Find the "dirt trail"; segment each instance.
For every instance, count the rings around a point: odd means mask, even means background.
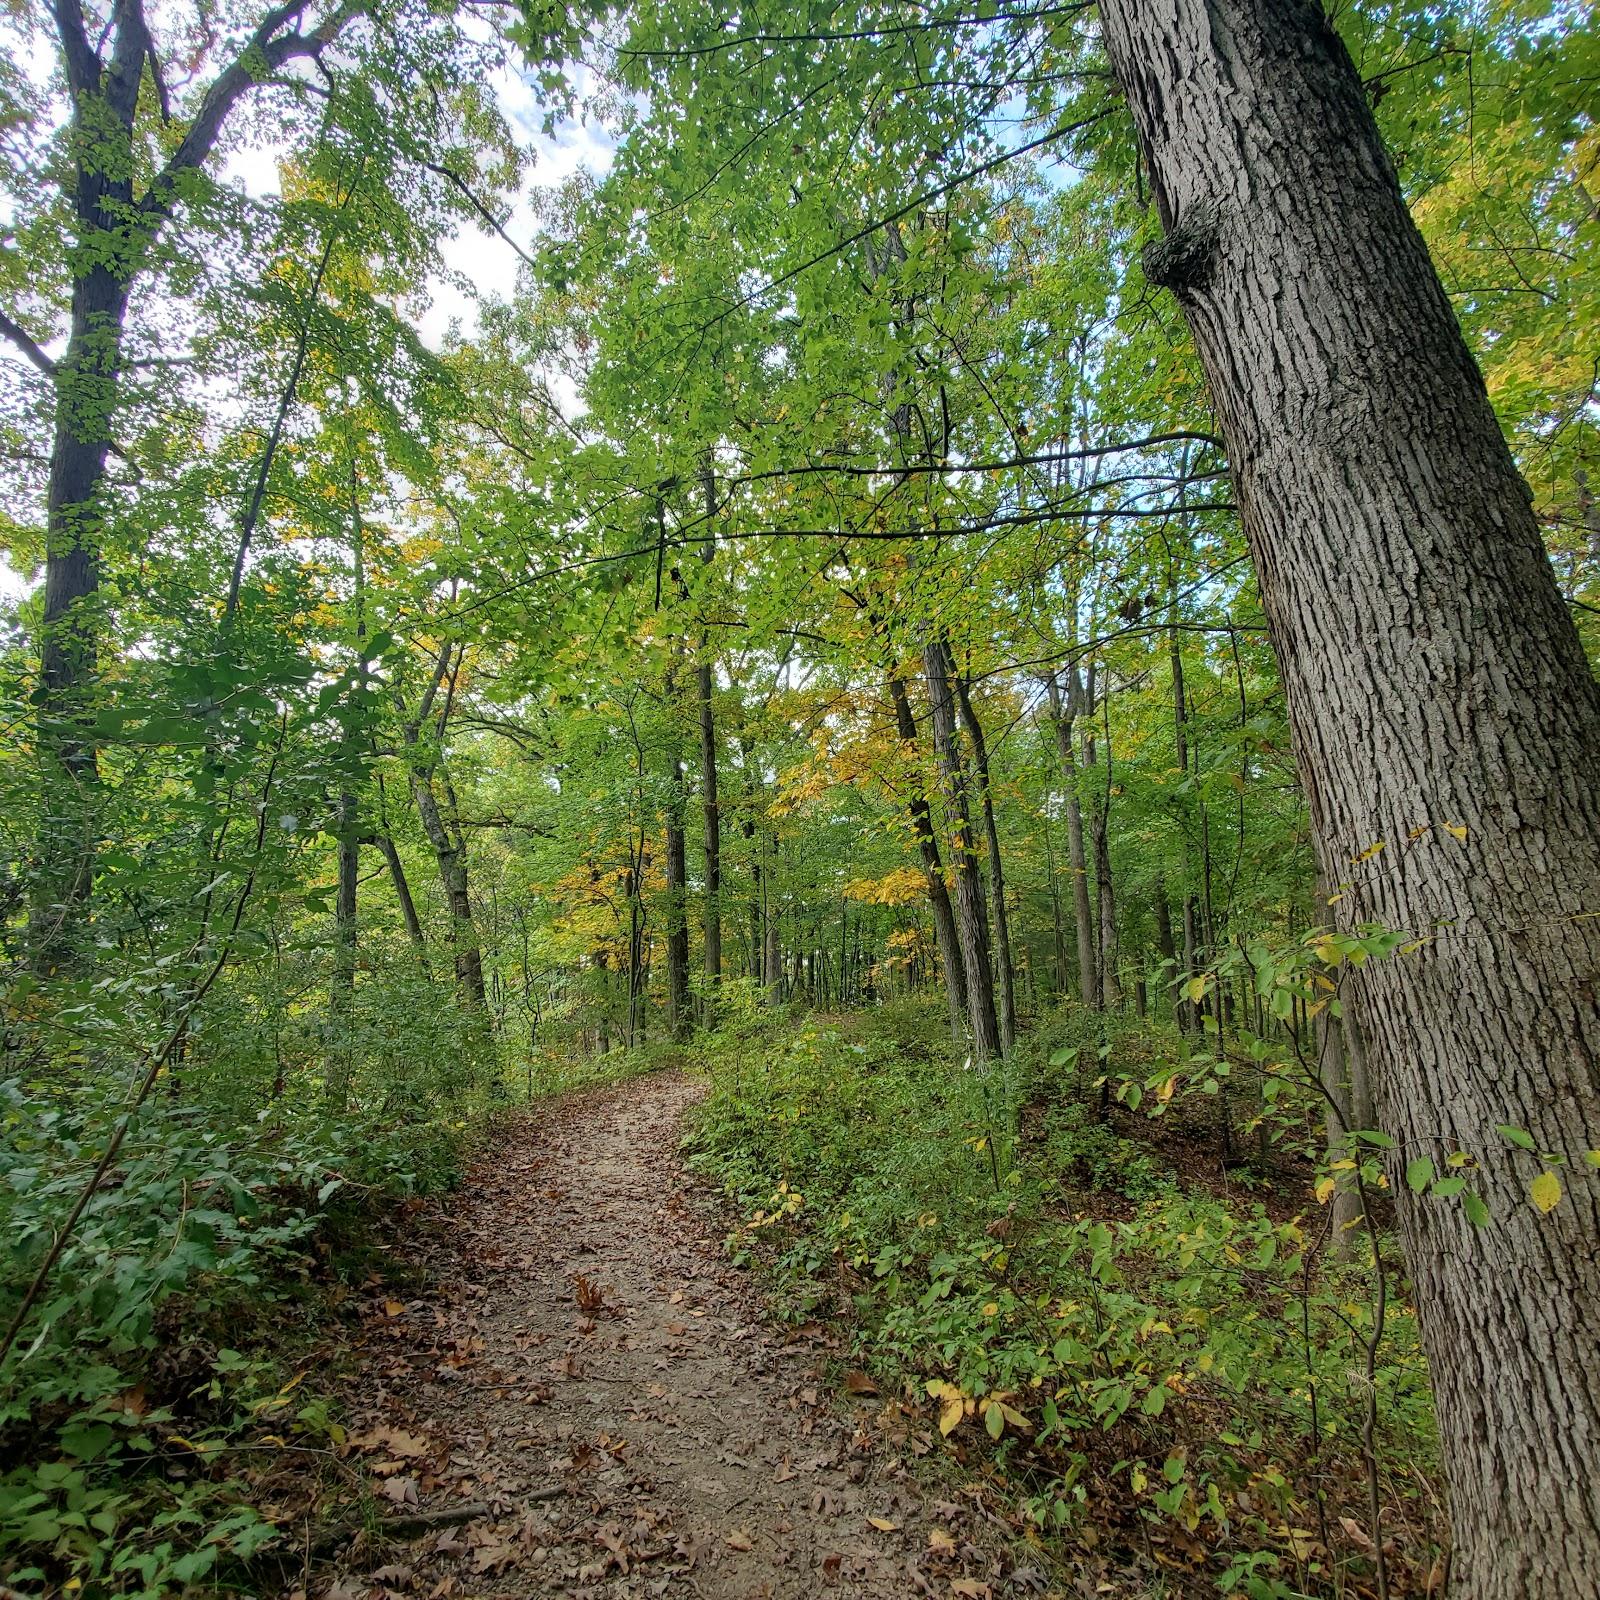
[[[752,1283],[726,1261],[712,1204],[686,1181],[676,1154],[681,1115],[700,1090],[684,1078],[659,1076],[541,1106],[502,1127],[419,1247],[432,1287],[420,1300],[379,1299],[364,1335],[355,1444],[381,1483],[386,1516],[455,1517],[473,1503],[485,1509],[466,1521],[437,1522],[344,1552],[330,1600],[387,1591],[400,1596],[697,1596],[704,1600],[780,1600],[815,1595],[996,1597],[1021,1591],[1031,1574],[999,1579],[1000,1564],[979,1544],[983,1519],[970,1500],[925,1500],[882,1430],[881,1402],[864,1396],[841,1418],[817,1373],[817,1350],[763,1321]]]

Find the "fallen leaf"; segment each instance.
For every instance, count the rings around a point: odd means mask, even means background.
[[[753,1541],[749,1532],[741,1528],[734,1530],[727,1534],[724,1541],[728,1547],[736,1551],[747,1552],[753,1550]]]
[[[847,1373],[844,1382],[845,1389],[851,1394],[865,1396],[877,1395],[879,1391],[876,1382],[863,1371],[855,1370]]]
[[[871,1527],[882,1532],[894,1532],[899,1531],[899,1524],[887,1518],[875,1516],[868,1516],[866,1520]]]

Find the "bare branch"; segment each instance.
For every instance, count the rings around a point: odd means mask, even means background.
[[[56,364],[32,338],[17,323],[4,313],[0,311],[0,333],[15,347],[45,376],[53,379],[56,374]]]

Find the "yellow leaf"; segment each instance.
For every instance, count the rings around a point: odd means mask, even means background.
[[[1562,1192],[1559,1180],[1555,1173],[1547,1169],[1532,1181],[1529,1187],[1529,1197],[1531,1202],[1541,1213],[1548,1214],[1556,1207],[1561,1198]]]
[[[1343,960],[1343,952],[1331,938],[1324,937],[1316,942],[1313,946],[1314,954],[1327,965],[1336,966]]]
[[[1329,1177],[1321,1180],[1315,1185],[1315,1197],[1318,1204],[1326,1204],[1335,1192],[1337,1185],[1333,1178]]]
[[[996,1302],[991,1301],[985,1304],[983,1308],[983,1315],[989,1319],[998,1315],[999,1308]]]
[[[1468,828],[1462,824],[1444,823],[1445,831],[1461,842],[1465,842],[1468,835]]]
[[[958,1395],[952,1398],[947,1398],[942,1405],[939,1421],[939,1430],[942,1436],[947,1436],[961,1423],[965,1413],[964,1401]]]
[[[869,1516],[866,1520],[872,1528],[885,1532],[899,1531],[899,1524],[887,1518],[874,1516]]]

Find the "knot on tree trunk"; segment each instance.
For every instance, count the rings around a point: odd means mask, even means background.
[[[1183,219],[1174,223],[1162,237],[1147,244],[1142,251],[1141,262],[1147,281],[1180,295],[1204,290],[1210,283],[1216,259],[1219,238],[1218,213],[1214,206],[1202,205],[1191,208]]]

